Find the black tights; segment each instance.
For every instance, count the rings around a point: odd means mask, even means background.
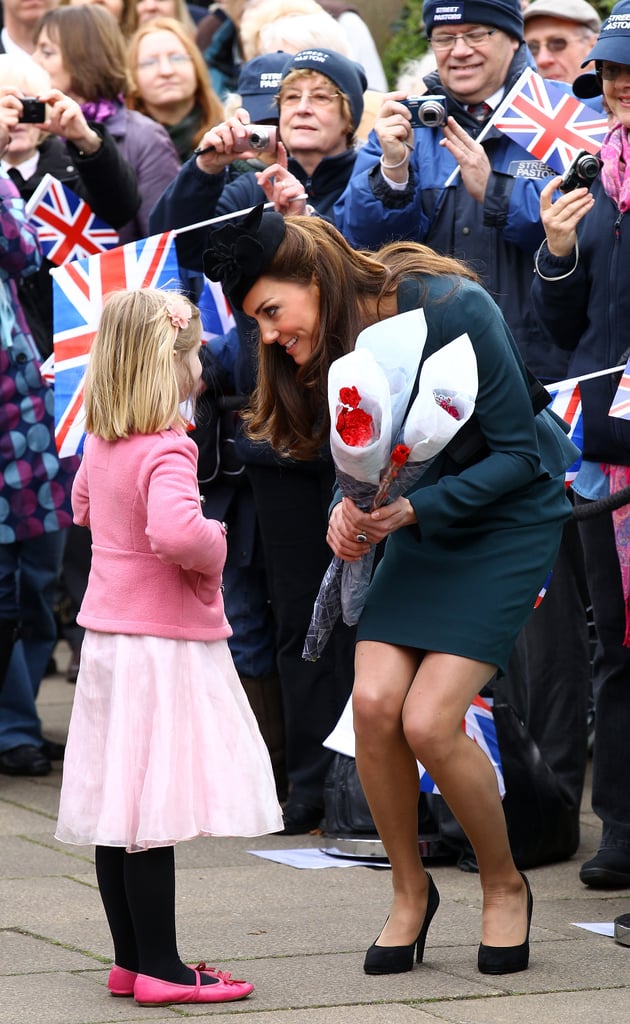
[[[181,961],[177,947],[175,917],[175,873],[174,850],[172,846],[154,848],[146,851],[130,854],[118,847],[95,846],[95,862],[97,879],[114,945],[115,963],[120,967],[171,982],[182,984],[194,984],[194,973]]]

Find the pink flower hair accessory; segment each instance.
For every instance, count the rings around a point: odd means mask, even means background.
[[[166,312],[173,326],[179,329],[186,329],[189,325],[192,314],[192,310],[190,305],[182,296],[176,295],[169,299],[166,305]]]

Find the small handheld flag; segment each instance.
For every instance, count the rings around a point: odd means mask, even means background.
[[[118,245],[119,237],[116,231],[95,215],[89,205],[64,184],[50,174],[46,174],[26,205],[26,213],[37,225],[39,239],[43,254],[53,263],[60,265],[68,261],[85,257],[103,252]]]
[[[581,102],[557,84],[543,78],[528,67],[494,112],[491,121],[492,126],[510,137],[535,157],[560,174],[566,169],[581,149],[593,154],[597,153],[609,128],[608,122],[591,107]]]

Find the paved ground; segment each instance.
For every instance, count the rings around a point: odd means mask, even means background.
[[[141,1008],[130,999],[113,999],[105,988],[111,950],[89,849],[64,847],[52,838],[61,776],[57,768],[50,777],[34,780],[0,777],[0,1018],[2,1024],[90,1024],[137,1022],[173,1024],[182,1019],[211,1018],[215,1024],[235,1023],[236,1014],[246,1024],[578,1024],[630,1024],[630,949],[616,945],[612,939],[575,927],[571,922],[611,922],[616,915],[630,911],[630,892],[589,892],[577,880],[578,865],[595,851],[599,831],[585,795],[581,849],[573,861],[529,872],[535,900],[530,971],[493,980],[476,972],[480,895],[477,878],[448,865],[432,869],[443,900],[429,935],[425,964],[406,975],[377,978],[362,974],[362,954],[381,928],[388,905],[390,873],[357,866],[333,870],[298,870],[252,856],[246,850],[318,846],[317,837],[268,837],[257,840],[198,840],[178,848],[178,903],[180,950],[188,961],[204,958],[256,983],[256,991],[247,1001],[215,1007]],[[74,688],[56,676],[43,683],[39,707],[48,736],[64,740]]]

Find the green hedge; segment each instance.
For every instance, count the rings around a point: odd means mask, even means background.
[[[408,60],[422,56],[428,49],[422,18],[423,0],[406,0],[398,17],[391,27],[391,38],[381,55],[386,75],[391,88],[393,88],[399,73]],[[592,4],[599,12],[602,18],[606,17],[614,5],[613,0],[591,0]]]

